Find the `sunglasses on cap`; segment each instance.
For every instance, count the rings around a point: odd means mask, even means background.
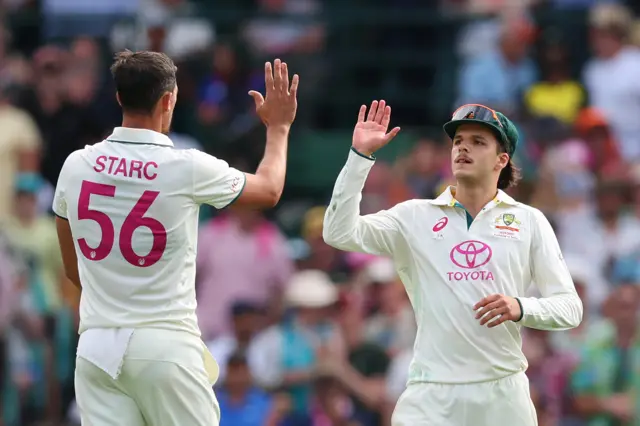
[[[480,104],[469,104],[459,107],[453,114],[452,121],[470,119],[487,122],[493,124],[498,124],[502,128],[502,124],[499,119],[495,110]]]

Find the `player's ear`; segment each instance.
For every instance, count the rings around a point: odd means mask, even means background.
[[[171,109],[173,105],[173,99],[174,95],[173,92],[166,92],[162,97],[160,101],[161,103],[163,113],[164,112],[169,112]]]
[[[505,153],[499,153],[498,157],[497,158],[497,167],[500,171],[506,167],[510,160],[510,158],[509,154]]]
[[[116,98],[119,105],[122,106],[122,105],[119,94],[120,93],[116,92]]]

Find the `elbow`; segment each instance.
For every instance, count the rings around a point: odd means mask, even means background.
[[[581,323],[583,318],[584,310],[583,303],[578,295],[574,295],[574,307],[575,315],[573,315],[569,324],[569,328],[577,328]]]
[[[341,243],[343,239],[339,237],[332,225],[331,221],[325,220],[323,223],[323,227],[322,234],[324,242],[328,245],[332,247],[337,249],[341,249],[342,244]]]
[[[271,188],[270,190],[266,192],[265,196],[264,205],[263,207],[268,208],[274,208],[279,202],[281,198],[282,194],[282,190],[278,190],[274,188]]]

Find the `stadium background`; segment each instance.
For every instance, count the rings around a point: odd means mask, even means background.
[[[336,252],[321,241],[322,208],[347,154],[359,104],[385,98],[394,108],[393,124],[404,127],[401,136],[382,151],[364,189],[363,212],[373,212],[412,197],[433,197],[449,182],[448,142],[440,128],[457,103],[483,103],[505,112],[517,122],[523,138],[516,158],[525,178],[513,195],[543,210],[554,225],[585,306],[585,320],[578,330],[552,334],[525,330],[525,349],[530,361],[529,375],[541,425],[633,425],[640,382],[640,341],[636,338],[640,257],[640,49],[640,22],[632,15],[640,3],[628,1],[629,9],[594,4],[624,4],[591,0],[121,0],[3,0],[0,33],[0,371],[2,421],[6,426],[79,424],[73,396],[73,371],[78,293],[63,277],[50,204],[59,169],[69,152],[102,139],[121,120],[107,70],[113,52],[124,48],[163,50],[179,64],[179,98],[172,137],[178,148],[199,148],[250,171],[262,154],[264,130],[254,115],[247,89],[262,89],[262,63],[280,56],[301,78],[298,118],[292,131],[286,191],[277,210],[265,212],[203,210],[198,267],[199,316],[203,333],[223,372],[217,391],[223,411],[222,426],[303,425],[387,425],[393,405],[404,388],[415,326],[410,307],[392,268],[385,260]],[[600,399],[615,416],[602,416],[593,411]]]

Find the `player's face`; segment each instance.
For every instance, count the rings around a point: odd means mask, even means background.
[[[170,132],[174,109],[177,101],[178,89],[177,84],[172,93],[166,95],[166,107],[164,108],[165,112],[163,116],[163,124],[162,133],[167,134]]]
[[[459,127],[453,140],[451,156],[451,161],[453,174],[457,181],[465,181],[474,182],[483,181],[489,178],[497,178],[502,168],[504,168],[508,162],[509,158],[508,154],[499,152],[499,147],[498,142],[493,132],[486,127],[480,124],[471,123],[462,125]]]

